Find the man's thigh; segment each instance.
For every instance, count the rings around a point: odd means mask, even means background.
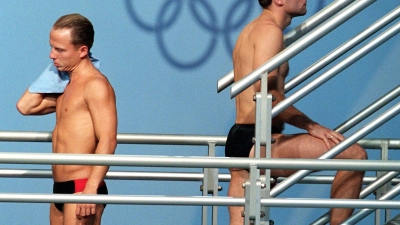
[[[324,154],[328,149],[324,142],[320,139],[312,136],[308,134],[302,134],[286,135],[278,134],[273,136],[276,141],[272,146],[271,155],[272,158],[299,158],[310,159],[317,158]],[[296,172],[292,170],[273,170],[272,173],[273,176],[288,176]]]
[[[63,212],[59,211],[52,202],[50,205],[50,224],[53,225],[63,225]]]
[[[303,158],[307,159],[318,158],[323,154],[328,151],[328,149],[324,142],[320,139],[312,136],[308,134],[303,134],[285,135],[280,134],[272,136],[277,140],[272,146],[272,152],[271,154],[272,158]]]

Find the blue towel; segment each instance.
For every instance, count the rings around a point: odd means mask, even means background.
[[[69,74],[66,72],[61,72],[57,70],[57,69],[52,62],[42,73],[31,85],[29,88],[29,92],[32,93],[63,93],[65,89],[69,82]],[[100,60],[92,56],[91,52],[90,54],[90,58],[94,66],[98,69],[100,68]]]

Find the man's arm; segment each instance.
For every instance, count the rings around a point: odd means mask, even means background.
[[[114,91],[113,89],[106,79],[96,79],[89,82],[85,88],[84,93],[84,98],[88,106],[93,123],[95,135],[98,142],[95,150],[95,154],[114,154],[117,143],[116,137],[117,133],[117,120],[116,101]],[[85,188],[82,194],[97,194],[97,190],[100,183],[104,178],[110,166],[93,166],[91,173],[89,177]],[[89,209],[93,215],[95,212],[95,204],[78,204],[76,210],[76,215],[79,217],[86,214],[86,216]]]
[[[17,109],[21,114],[26,115],[42,115],[51,113],[55,112],[58,94],[47,94],[35,93],[31,93],[27,89],[19,100],[16,105]]]
[[[116,101],[114,91],[108,81],[104,79],[102,80],[98,79],[90,82],[85,89],[85,101],[87,102],[89,110],[93,123],[95,135],[98,141],[95,154],[114,154],[117,142],[116,140],[117,130],[117,120]],[[96,166],[92,169],[92,173],[88,181],[89,185],[93,184],[97,188],[100,182],[102,181],[108,170],[108,166]]]

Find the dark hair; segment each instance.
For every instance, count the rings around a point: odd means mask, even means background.
[[[265,9],[270,5],[271,5],[272,1],[273,0],[258,0],[259,3],[261,7]]]
[[[75,46],[87,46],[89,50],[92,46],[94,41],[94,29],[92,23],[85,17],[79,14],[68,14],[61,17],[54,23],[53,28],[54,29],[71,29],[71,43]]]

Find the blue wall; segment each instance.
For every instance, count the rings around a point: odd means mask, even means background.
[[[94,25],[96,33],[93,53],[102,60],[101,70],[110,80],[116,90],[119,121],[118,133],[187,134],[226,135],[234,120],[234,102],[229,96],[229,89],[217,94],[216,81],[232,69],[230,54],[237,36],[245,24],[257,16],[260,11],[257,1],[186,1],[182,0],[150,1],[99,1],[1,0],[0,5],[0,111],[0,130],[11,131],[51,131],[54,125],[54,115],[38,117],[22,117],[15,109],[15,104],[23,92],[50,62],[48,38],[50,28],[56,19],[64,14],[78,12],[89,18]],[[400,83],[398,56],[400,52],[400,40],[397,35],[382,46],[341,73],[295,105],[315,120],[329,127],[334,128]],[[376,20],[399,5],[399,0],[380,0],[291,60],[290,79],[342,43],[362,31]],[[104,224],[177,224],[200,224],[201,207],[109,205],[103,218]],[[108,181],[111,193],[133,195],[169,195],[186,196],[201,195],[198,182]],[[0,220],[2,224],[46,224],[48,220],[48,204],[1,203],[0,208]],[[116,154],[148,155],[207,155],[206,149],[202,147],[151,146],[135,145],[119,145]],[[0,193],[52,193],[52,179],[24,179],[0,178]],[[279,209],[272,209],[272,217],[277,224],[308,224],[326,209]],[[329,197],[329,185],[315,186],[297,185],[280,197]],[[1,142],[0,147],[1,152],[50,152],[50,143],[13,143]],[[399,138],[399,116],[367,136],[373,138]],[[309,1],[307,16],[293,20],[292,27],[296,26],[330,1]],[[225,225],[228,218],[226,207],[219,207],[219,223]],[[18,165],[2,165],[3,168],[32,168],[49,169],[49,166]],[[286,133],[300,132],[296,128],[288,127]],[[377,157],[377,151],[369,151],[371,159]],[[222,183],[224,190],[219,195],[226,195],[227,185]],[[223,157],[223,148],[219,146],[217,154]],[[159,170],[148,168],[132,168],[136,170]],[[196,169],[172,170],[175,171],[200,171]],[[112,170],[129,170],[129,168],[112,168]],[[397,158],[396,153],[391,153],[391,158]],[[386,107],[371,118],[383,112]],[[355,131],[350,130],[346,137]],[[363,122],[358,128],[367,123]]]

